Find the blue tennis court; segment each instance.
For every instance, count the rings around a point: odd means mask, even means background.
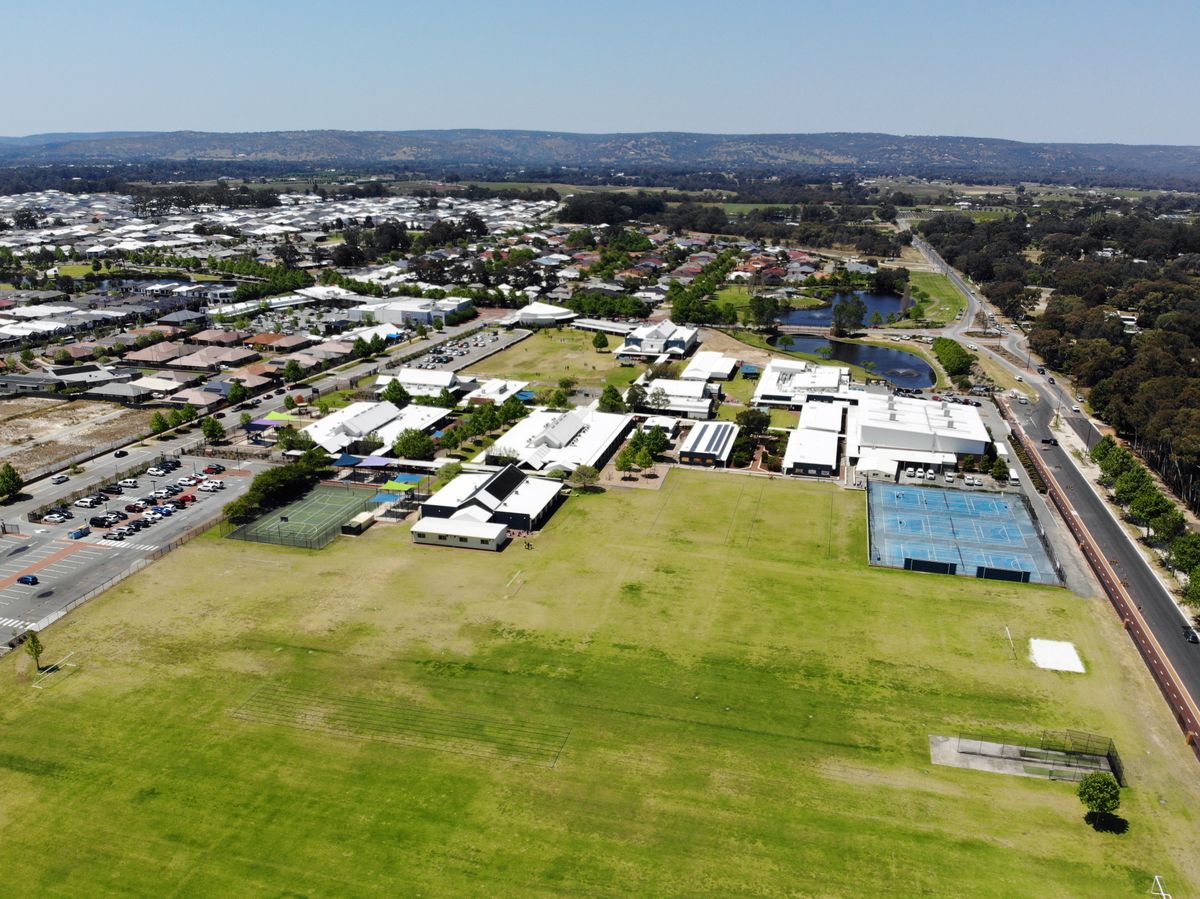
[[[1020,497],[1000,494],[978,494],[954,490],[897,485],[889,482],[870,481],[868,495],[871,564],[889,567],[929,570],[943,566],[947,572],[976,578],[981,571],[1028,573],[1028,581],[1059,585],[1060,580],[1030,511]]]

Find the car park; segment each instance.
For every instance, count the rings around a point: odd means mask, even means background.
[[[65,483],[69,480],[69,477],[65,475],[60,474],[51,478],[51,483],[57,485]]]
[[[39,585],[39,580],[37,576],[29,574],[18,577],[16,583],[23,585],[34,586]]]

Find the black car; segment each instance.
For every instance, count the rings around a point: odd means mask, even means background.
[[[107,518],[99,516],[95,516],[89,519],[90,527],[105,528],[112,526],[110,522]]]
[[[113,454],[115,458],[123,458],[128,456],[128,452],[124,450],[117,450]]]
[[[130,526],[138,530],[142,530],[150,527],[151,523],[148,519],[140,518],[130,522]]]
[[[100,489],[105,493],[118,495],[123,494],[123,488],[116,484],[109,484]]]
[[[1198,635],[1195,629],[1189,625],[1183,625],[1183,636],[1186,641],[1193,644],[1200,643],[1200,635]]]
[[[119,520],[127,520],[128,516],[125,512],[118,510],[112,510],[106,514],[108,515],[106,516],[115,518]]]

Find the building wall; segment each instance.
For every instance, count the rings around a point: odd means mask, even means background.
[[[421,535],[414,531],[412,535],[413,542],[419,544],[474,549],[497,552],[501,550],[507,541],[492,541],[486,538],[462,537],[443,535]]]

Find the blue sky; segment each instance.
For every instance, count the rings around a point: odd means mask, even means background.
[[[1200,58],[1191,45],[1200,31],[1200,4],[1081,2],[774,2],[665,2],[616,0],[600,3],[342,0],[155,2],[144,0],[63,0],[53,3],[22,3],[5,14],[4,56],[10,80],[0,132],[11,135],[54,131],[153,130],[402,129],[468,127],[600,132],[623,131],[791,132],[850,131],[966,135],[1041,140],[1200,144]]]

